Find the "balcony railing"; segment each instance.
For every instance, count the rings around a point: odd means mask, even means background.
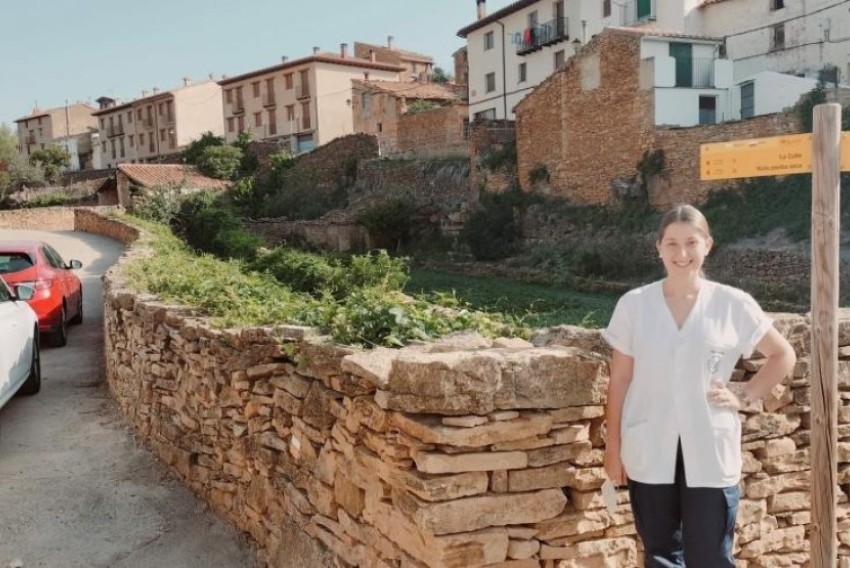
[[[546,23],[524,29],[521,34],[521,40],[517,44],[517,55],[525,55],[543,48],[543,47],[567,40],[569,39],[569,31],[568,18],[558,18]]]
[[[267,93],[267,94],[263,96],[263,106],[266,107],[276,106],[276,98],[275,93]]]
[[[310,87],[309,83],[304,85],[296,85],[296,98],[301,99],[309,98],[311,95]]]
[[[107,128],[107,136],[112,137],[124,135],[124,126],[121,124],[117,125],[112,125]]]
[[[239,114],[244,113],[244,105],[243,100],[239,99],[235,99],[231,105],[231,109],[234,114]]]
[[[715,75],[715,67],[717,59],[711,58],[701,58],[679,57],[675,58],[676,78],[675,86],[686,88],[713,88],[716,86]]]
[[[30,135],[26,136],[26,143],[27,145],[31,145],[36,144],[36,139],[35,135]]]
[[[149,118],[145,118],[140,121],[143,127],[148,129],[153,128],[153,126],[154,122],[152,117],[147,117]]]

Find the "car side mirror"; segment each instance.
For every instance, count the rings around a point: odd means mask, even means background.
[[[15,293],[16,299],[23,301],[28,301],[33,298],[35,292],[34,288],[28,285],[22,284],[15,286]]]
[[[73,260],[73,259],[67,264],[67,268],[72,269],[78,269],[83,267],[82,263],[78,260]]]

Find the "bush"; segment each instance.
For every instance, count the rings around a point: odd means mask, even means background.
[[[517,162],[517,151],[515,142],[511,142],[493,147],[487,150],[480,155],[480,163],[486,169],[493,171],[512,168],[516,166]]]
[[[548,183],[550,179],[548,169],[544,164],[538,164],[529,171],[529,181],[531,184],[542,183]]]
[[[146,220],[162,224],[169,225],[179,210],[182,198],[179,189],[171,186],[156,186],[149,190],[145,197],[135,203],[133,209],[134,214],[139,217]]]
[[[400,249],[401,245],[409,241],[415,221],[416,207],[409,199],[399,198],[386,201],[368,208],[358,216],[358,222],[362,224],[376,241],[378,247]]]
[[[233,212],[223,203],[219,195],[208,192],[201,192],[188,197],[182,201],[176,213],[172,218],[170,225],[175,234],[184,240],[189,246],[198,251],[207,252],[223,258],[252,258],[261,244],[260,239],[244,230]]]
[[[515,219],[514,209],[511,192],[506,194],[487,195],[483,198],[481,208],[471,215],[465,224],[461,233],[461,239],[468,245],[473,256],[478,260],[498,260],[509,256],[517,250],[520,236],[520,228]]]
[[[235,179],[240,169],[244,156],[243,151],[238,148],[231,146],[210,146],[203,150],[198,160],[197,165],[200,171],[206,175],[217,179],[230,180]]]
[[[223,137],[216,136],[209,131],[202,134],[200,138],[189,143],[183,153],[183,162],[191,164],[197,164],[205,150],[210,147],[219,147],[224,146],[225,142]]]

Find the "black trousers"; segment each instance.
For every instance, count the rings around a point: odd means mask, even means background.
[[[689,568],[735,568],[735,563],[732,553],[735,524],[740,494],[739,486],[723,488],[691,488],[686,485],[683,457],[680,443],[677,458],[675,480],[674,484],[646,484],[630,480],[628,487],[637,530],[645,549],[645,568],[664,568],[685,566]]]

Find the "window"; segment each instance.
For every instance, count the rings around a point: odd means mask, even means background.
[[[287,121],[294,121],[295,119],[295,109],[294,105],[289,105],[286,107],[287,115]]]
[[[119,147],[120,145],[120,157],[123,158],[125,157],[125,144],[124,139],[125,138],[121,137]]]
[[[10,294],[9,289],[5,283],[6,282],[0,282],[0,302],[6,302],[11,301],[12,297]]]
[[[650,20],[654,19],[652,11],[652,0],[637,0],[636,4],[637,14],[637,20],[640,21],[646,20]]]
[[[302,123],[304,129],[311,129],[311,122],[310,103],[305,101],[302,105]]]
[[[527,63],[520,63],[518,70],[518,82],[521,83],[526,82],[527,78]]]
[[[260,112],[255,112],[254,115],[254,121],[255,127],[261,127],[262,125],[262,113]]]
[[[166,140],[166,130],[164,129],[160,129],[160,138],[159,138],[161,142],[165,142]]]
[[[488,93],[492,92],[496,90],[496,83],[495,74],[496,73],[492,72],[485,75],[485,91]]]
[[[771,42],[771,51],[780,50],[785,49],[785,34],[784,23],[775,25],[772,29]]]
[[[102,142],[102,153],[105,154],[106,154],[107,148],[107,144],[104,140],[104,142]]]
[[[157,112],[158,116],[164,116],[165,112],[165,107],[164,103],[159,103],[157,106]]]
[[[239,116],[237,119],[237,128],[239,133],[241,133],[245,131],[245,127],[244,116]]]
[[[129,147],[132,148],[134,147],[134,135],[130,134],[132,135],[129,135],[128,142]]]
[[[496,113],[495,108],[491,108],[484,111],[476,112],[474,115],[474,121],[483,120],[496,120]]]
[[[538,19],[538,12],[535,10],[528,14],[527,22],[529,28],[537,28],[539,20]]]
[[[111,156],[113,159],[116,158],[116,148],[115,139],[112,139],[111,142]]]
[[[754,82],[750,81],[741,85],[741,118],[744,119],[750,118],[754,116]]]
[[[770,0],[770,9],[774,11],[777,10],[784,8],[784,0]]]
[[[139,146],[142,147],[144,146],[145,142],[145,135],[144,133],[140,133],[138,136],[139,142]]]
[[[127,122],[128,124],[132,124],[133,122],[133,115],[132,111],[128,111],[127,114]]]
[[[268,124],[269,122],[268,133],[270,135],[276,135],[276,112],[273,108],[268,111]]]
[[[173,105],[173,101],[169,99],[166,103],[166,107],[167,121],[169,122],[173,122],[174,120]]]
[[[699,124],[716,124],[716,110],[717,96],[699,96]]]
[[[175,134],[173,130],[169,130],[168,136],[168,140],[169,148],[172,149],[176,148],[176,138]]]
[[[228,89],[224,91],[225,99],[226,104],[231,104],[232,102],[232,89]]]
[[[484,50],[490,50],[494,48],[494,31],[490,31],[485,34],[484,39]]]
[[[235,124],[234,118],[232,117],[228,117],[227,120],[227,128],[228,132],[234,132]]]
[[[259,98],[260,96],[260,83],[261,82],[257,81],[256,82],[252,82],[252,87],[253,97],[255,98]]]
[[[369,117],[371,113],[371,93],[367,92],[363,92],[361,95],[361,112],[364,117]]]
[[[284,75],[285,87],[285,89],[290,90],[293,88],[293,73],[288,73]]]
[[[610,17],[611,15],[611,0],[603,0],[602,7],[603,15],[604,19],[606,17]]]
[[[382,127],[382,123],[377,123],[377,130],[378,132],[382,132],[383,131]]]
[[[105,124],[105,120],[106,119],[102,118],[100,120],[100,128],[101,130],[105,130],[106,128]]]
[[[554,53],[554,70],[558,70],[563,68],[565,64],[565,50],[559,50]]]

